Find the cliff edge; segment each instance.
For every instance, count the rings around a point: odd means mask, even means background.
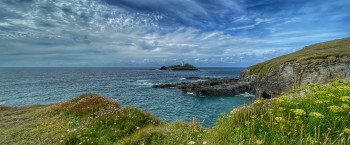
[[[269,98],[278,96],[283,92],[293,89],[305,86],[310,83],[314,83],[319,84],[326,83],[331,79],[339,78],[346,79],[350,79],[350,38],[346,38],[342,39],[336,40],[315,44],[315,45],[308,46],[296,52],[275,58],[265,62],[249,67],[241,73],[240,80],[250,82],[253,92],[259,97]]]

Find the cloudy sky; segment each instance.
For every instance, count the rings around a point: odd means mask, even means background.
[[[305,46],[315,43],[350,36],[350,0],[344,0],[69,0],[0,0],[0,66],[83,66],[158,66],[178,63],[182,60],[200,66],[206,66],[245,67],[277,56],[296,51]]]

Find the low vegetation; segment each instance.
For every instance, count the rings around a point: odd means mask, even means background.
[[[256,99],[252,105],[242,107],[238,109],[234,109],[227,115],[225,115],[218,120],[215,125],[206,136],[209,143],[232,144],[289,144],[293,145],[298,144],[348,144],[350,141],[350,87],[350,83],[346,83],[341,81],[335,81],[325,85],[310,85],[302,89],[296,90],[282,96],[268,100]]]
[[[161,144],[204,144],[213,145],[246,144],[335,144],[345,145],[350,143],[350,83],[339,80],[337,80],[325,85],[309,85],[303,89],[294,90],[279,97],[267,100],[258,99],[252,104],[233,110],[227,114],[222,114],[213,127],[209,128],[202,128],[199,123],[195,120],[191,123],[176,122],[172,123],[165,123],[149,114],[138,109],[127,107],[120,107],[117,102],[92,94],[86,94],[69,101],[48,106],[32,106],[13,108],[4,106],[0,107],[0,144],[108,144],[137,145],[142,144],[147,145],[152,144],[156,145]]]
[[[250,70],[250,74],[256,74],[263,75],[270,71],[273,71],[277,69],[284,63],[290,62],[294,62],[294,61],[298,63],[305,64],[309,63],[312,60],[323,59],[329,57],[340,57],[350,55],[350,38],[345,38],[343,39],[335,40],[327,42],[319,43],[314,45],[308,46],[300,50],[293,53],[281,56],[250,67],[248,69]]]

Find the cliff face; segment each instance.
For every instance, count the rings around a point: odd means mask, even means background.
[[[267,71],[264,75],[258,74],[251,74],[251,70],[249,69],[244,70],[241,74],[240,79],[251,83],[251,87],[253,91],[257,96],[267,98],[275,97],[279,96],[283,92],[285,92],[293,88],[297,88],[305,86],[310,83],[327,83],[329,79],[339,78],[346,79],[350,79],[350,56],[344,56],[338,57],[334,56],[330,56],[323,59],[311,59],[306,63],[301,63],[297,61],[286,62],[279,66],[279,68],[275,70],[271,70]]]

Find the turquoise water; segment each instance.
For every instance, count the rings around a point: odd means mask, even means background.
[[[130,106],[137,107],[149,112],[165,121],[173,121],[177,120],[190,121],[195,117],[206,126],[211,126],[222,112],[229,112],[233,108],[238,107],[251,102],[249,98],[239,96],[219,97],[198,97],[187,94],[183,94],[182,91],[175,89],[158,89],[150,87],[154,84],[188,81],[183,78],[191,76],[208,77],[237,77],[242,68],[201,68],[201,71],[160,71],[155,68],[0,68],[0,105],[19,106],[37,104],[48,104],[68,100],[78,95],[85,93],[96,93],[119,101],[124,106]]]

